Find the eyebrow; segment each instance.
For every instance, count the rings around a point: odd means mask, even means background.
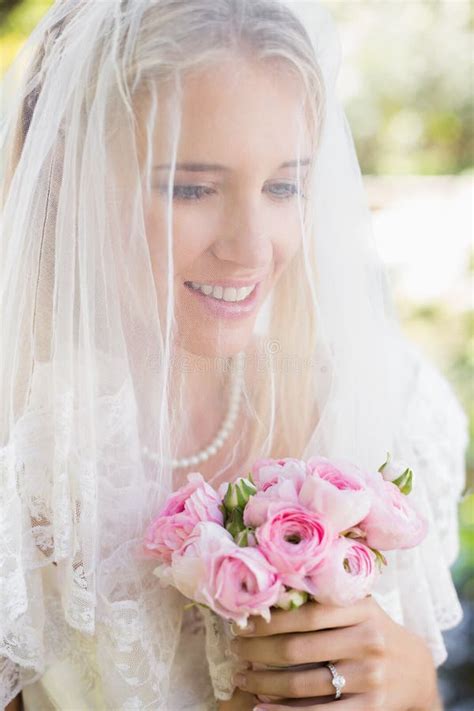
[[[175,167],[176,170],[192,172],[228,172],[231,170],[229,167],[218,164],[211,164],[192,162],[186,163],[177,163]],[[302,166],[306,166],[310,164],[310,158],[306,158],[301,161],[295,160],[285,162],[280,165],[278,169],[293,167]],[[168,170],[172,168],[172,164],[163,164],[154,166],[154,170]]]

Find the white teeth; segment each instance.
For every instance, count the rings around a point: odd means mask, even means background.
[[[254,290],[255,286],[243,287],[237,289],[233,287],[212,286],[210,285],[200,284],[196,282],[190,282],[192,288],[203,292],[207,296],[212,295],[212,297],[220,300],[224,300],[229,302],[240,301],[246,298]]]

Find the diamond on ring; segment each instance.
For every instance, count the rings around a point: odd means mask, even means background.
[[[337,672],[335,665],[330,662],[329,661],[326,665],[329,669],[332,675],[332,684],[336,691],[335,698],[336,700],[340,698],[342,693],[342,690],[346,684],[345,677]]]

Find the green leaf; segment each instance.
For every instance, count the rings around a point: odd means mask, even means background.
[[[411,469],[407,468],[400,477],[399,477],[392,482],[394,484],[398,487],[402,494],[407,495],[412,491],[412,485],[413,473]]]
[[[344,536],[353,539],[361,539],[366,538],[366,533],[360,528],[356,526],[354,526],[348,529],[347,529],[340,534]]]
[[[385,462],[379,467],[378,471],[381,473],[382,473],[384,468],[388,465],[391,457],[389,452],[387,452],[387,458]]]
[[[382,566],[384,565],[388,565],[388,563],[385,557],[382,552],[374,548],[369,547],[371,551],[375,554],[376,558],[376,563],[378,567],[380,572],[382,572]]]
[[[256,486],[251,482],[247,481],[244,479],[241,480],[241,485],[244,492],[247,498],[246,504],[250,497],[256,494]]]

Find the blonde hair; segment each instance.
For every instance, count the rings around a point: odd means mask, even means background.
[[[129,56],[129,65],[138,83],[148,78],[168,80],[171,74],[188,72],[217,63],[229,53],[247,55],[258,61],[278,60],[280,72],[284,65],[302,80],[308,104],[308,115],[313,140],[312,151],[314,157],[322,127],[325,97],[324,84],[311,41],[304,27],[286,5],[270,0],[190,0],[184,2],[164,0],[149,7],[145,34],[139,37],[134,54]],[[268,330],[259,356],[261,365],[252,398],[247,399],[248,432],[242,434],[251,459],[261,456],[302,456],[317,418],[314,376],[317,327],[311,289],[316,282],[314,241],[310,236],[311,227],[310,214],[305,205],[299,205],[303,218],[301,228],[306,231],[307,255],[301,248],[274,287]]]
[[[94,92],[100,90],[98,69],[104,42],[112,42],[119,72],[109,72],[108,82],[113,82],[108,113],[111,126],[126,106],[131,122],[136,122],[137,98],[151,82],[158,85],[182,74],[217,63],[230,52],[247,55],[257,60],[277,60],[300,78],[304,84],[313,141],[312,152],[314,157],[322,127],[325,97],[324,84],[311,41],[304,27],[286,5],[275,0],[156,0],[140,4],[143,13],[137,22],[137,0],[120,2],[120,19],[112,35],[103,35],[95,46],[95,57],[91,57],[88,96],[92,104]],[[314,358],[317,336],[316,310],[314,304],[316,254],[311,232],[310,210],[300,201],[299,206],[304,243],[274,287],[267,334],[262,342],[261,365],[254,391],[246,397],[249,431],[244,434],[246,450],[256,456],[301,456],[318,417],[314,387]],[[7,157],[7,185],[20,157],[40,93],[47,45],[59,44],[64,27],[77,20],[91,2],[87,0],[73,4],[65,0],[66,13],[49,31],[32,63],[26,93]],[[129,14],[133,17],[133,22],[126,21]]]

